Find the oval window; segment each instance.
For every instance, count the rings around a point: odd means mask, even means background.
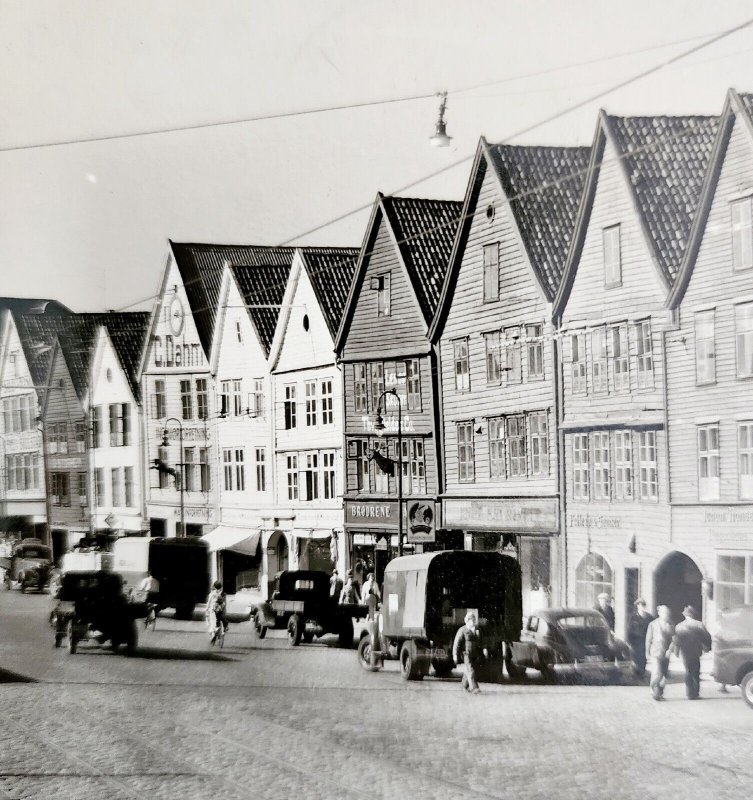
[[[306,332],[308,332],[310,327],[310,322],[308,314],[304,314],[303,319],[303,327]]]
[[[494,219],[495,215],[495,209],[493,205],[489,204],[486,209],[486,215],[487,218],[490,222]]]

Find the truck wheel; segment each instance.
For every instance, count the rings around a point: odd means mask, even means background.
[[[749,671],[743,678],[741,682],[741,690],[743,699],[749,707],[753,708],[753,671]]]
[[[267,631],[267,627],[263,624],[261,614],[257,610],[254,615],[254,619],[253,621],[255,632],[259,639],[264,639],[266,635]]]
[[[299,614],[294,614],[289,618],[287,626],[288,639],[291,646],[299,646],[302,636],[303,622]]]
[[[405,681],[416,680],[421,680],[423,675],[418,666],[417,659],[417,648],[415,642],[410,640],[403,643],[400,653],[400,660],[401,676]]]
[[[352,618],[349,617],[342,621],[338,636],[338,643],[341,648],[353,648],[354,628]]]
[[[359,665],[365,670],[369,672],[375,672],[380,669],[380,665],[377,660],[372,666],[371,660],[372,644],[370,636],[363,636],[360,641],[357,650]]]
[[[176,607],[175,614],[175,618],[181,620],[192,620],[195,608],[195,604],[189,604]]]
[[[504,660],[508,675],[512,681],[519,681],[525,679],[526,675],[526,667],[516,664],[513,658],[512,649],[509,643],[506,647]]]

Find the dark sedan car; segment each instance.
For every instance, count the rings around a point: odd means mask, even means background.
[[[565,608],[555,608],[538,611],[525,620],[520,642],[513,643],[513,660],[519,666],[539,670],[545,678],[552,679],[561,674],[591,680],[618,680],[632,673],[633,666],[628,645],[612,635],[602,615],[593,609]]]
[[[753,708],[753,605],[744,605],[724,610],[719,614],[717,630],[714,637],[713,656],[713,676],[720,684],[741,685],[742,696],[746,703]]]

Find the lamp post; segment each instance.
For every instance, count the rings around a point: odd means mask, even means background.
[[[179,460],[175,465],[180,468],[179,476],[180,476],[179,486],[180,494],[180,510],[181,532],[182,537],[186,537],[185,524],[184,493],[184,476],[183,449],[183,430],[181,421],[175,417],[166,419],[166,423],[163,432],[162,446],[167,447],[169,443],[167,423],[173,422],[177,423],[179,430]]]
[[[397,401],[398,411],[397,442],[397,467],[398,475],[397,479],[398,501],[398,557],[403,556],[403,530],[402,485],[402,404],[399,396],[394,389],[389,389],[382,392],[377,401],[377,411],[374,429],[378,436],[382,436],[386,429],[381,412],[381,405],[382,399],[387,395],[393,395]]]

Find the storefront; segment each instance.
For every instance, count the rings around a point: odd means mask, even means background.
[[[444,499],[443,504],[443,527],[464,532],[465,549],[499,552],[517,557],[521,566],[524,615],[556,603],[559,596],[559,526],[558,503],[556,498],[537,499],[475,498],[471,499]]]

